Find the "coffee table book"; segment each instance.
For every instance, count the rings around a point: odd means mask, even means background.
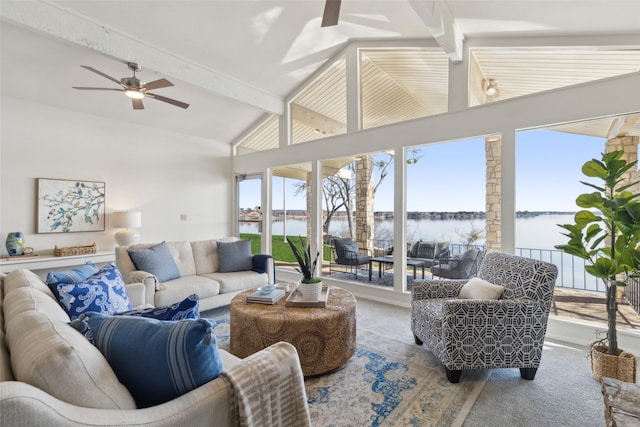
[[[274,304],[285,296],[285,290],[281,289],[274,289],[269,293],[265,294],[260,292],[261,291],[256,291],[248,296],[247,297],[247,303]]]

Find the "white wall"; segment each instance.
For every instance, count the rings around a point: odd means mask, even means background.
[[[60,247],[97,243],[98,251],[110,251],[116,246],[111,225],[111,212],[121,210],[138,210],[142,212],[141,242],[206,239],[231,235],[232,228],[230,148],[228,144],[161,130],[114,121],[8,97],[1,97],[0,166],[0,253],[6,254],[4,243],[7,232],[22,231],[25,235],[25,243],[40,253],[51,252],[56,244]],[[36,234],[37,178],[103,181],[106,185],[106,230],[102,232]],[[187,214],[187,221],[180,221],[180,214]]]

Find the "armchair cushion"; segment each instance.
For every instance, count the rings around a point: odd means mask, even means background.
[[[459,295],[460,298],[469,299],[486,299],[495,300],[499,299],[503,292],[505,286],[496,285],[482,279],[475,277],[469,280],[462,288]]]
[[[219,273],[251,270],[253,267],[253,256],[251,252],[251,240],[248,239],[231,242],[224,242],[218,241],[217,245],[219,260]]]
[[[159,282],[164,282],[181,277],[180,273],[168,247],[166,242],[164,242],[146,249],[129,249],[128,252],[131,259],[137,269],[153,274],[157,278]]]
[[[94,344],[105,357],[121,382],[133,396],[139,408],[152,406],[166,402],[186,393],[218,377],[223,368],[213,329],[216,323],[209,319],[173,321],[162,321],[142,317],[120,316],[107,316],[96,313],[87,313],[71,323],[73,327],[94,340]]]
[[[419,258],[434,258],[435,256],[435,243],[431,242],[420,242],[418,245],[416,257]]]

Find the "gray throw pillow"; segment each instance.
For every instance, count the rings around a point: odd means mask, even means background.
[[[432,259],[434,258],[435,247],[435,243],[433,243],[423,242],[418,245],[417,254],[417,258],[421,258]]]
[[[160,283],[181,277],[179,271],[166,243],[167,242],[163,242],[148,249],[128,249],[129,255],[137,269],[143,271],[153,274],[157,278]]]
[[[224,242],[218,241],[217,245],[219,261],[219,272],[225,272],[245,271],[253,269],[253,256],[251,252],[251,239],[246,239],[233,242]]]

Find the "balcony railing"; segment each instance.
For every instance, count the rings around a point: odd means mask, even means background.
[[[602,280],[589,275],[586,271],[586,261],[580,258],[570,255],[558,250],[526,248],[516,248],[517,255],[540,260],[548,262],[558,267],[558,277],[556,283],[557,287],[583,291],[606,293],[606,285]],[[640,314],[640,280],[634,279],[628,281],[624,294],[624,298],[636,312]],[[450,244],[449,248],[452,256],[459,255],[470,247],[462,244]],[[374,240],[374,246],[380,251],[386,252],[392,245],[392,242],[388,240]],[[484,246],[478,245],[470,245],[476,248],[484,249]]]

